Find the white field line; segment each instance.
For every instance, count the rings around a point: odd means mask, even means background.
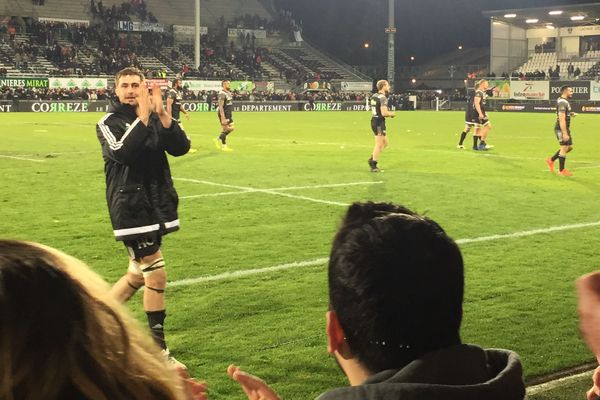
[[[4,158],[20,160],[34,162],[45,162],[45,160],[35,159],[28,158],[16,156],[0,155],[0,157]]]
[[[596,165],[594,166],[590,166],[576,167],[572,168],[573,170],[590,169],[596,169],[600,168],[600,165]]]
[[[325,264],[328,262],[328,258],[319,258],[317,259],[294,262],[261,268],[241,270],[208,276],[178,280],[169,282],[169,286],[187,286],[200,283],[228,280],[232,280],[253,275],[257,275],[279,271]],[[474,243],[507,239],[524,237],[542,234],[600,226],[600,221],[595,222],[564,225],[524,231],[519,231],[507,234],[492,235],[473,238],[458,239],[455,243],[463,245]]]
[[[241,136],[237,138],[237,140],[246,141],[256,141],[263,142],[264,146],[268,146],[268,143],[277,142],[281,143],[281,145],[287,144],[291,146],[300,145],[328,146],[341,146],[350,147],[371,148],[374,146],[370,145],[366,145],[353,143],[333,142],[316,142],[300,140],[290,139],[286,139],[270,138],[266,139],[262,138],[258,138],[243,136]],[[203,134],[188,133],[188,136],[206,136]]]
[[[185,279],[169,282],[169,286],[187,286],[199,283],[209,282],[213,281],[230,280],[243,277],[285,270],[319,265],[328,263],[328,258],[320,258],[318,259],[288,263],[269,267],[254,269],[233,271],[215,275],[202,277]]]
[[[225,184],[201,180],[192,179],[184,178],[173,178],[176,180],[222,187],[230,188],[239,190],[245,193],[259,192],[278,196],[285,197],[330,205],[343,206],[345,207],[350,205],[348,203],[344,203],[325,200],[312,198],[310,197],[294,195],[273,190],[269,189],[257,189],[249,187]]]
[[[581,170],[592,169],[596,169],[600,168],[600,165],[595,165],[591,166],[587,166],[577,167],[568,168],[571,170]],[[547,168],[545,169],[540,169],[540,171],[550,172]]]
[[[466,153],[478,157],[483,157],[498,158],[520,160],[533,160],[543,162],[547,158],[543,155],[539,157],[532,157],[512,156],[500,154],[494,154],[493,151],[495,150],[487,151],[472,151],[468,146],[463,150],[450,150],[428,149],[418,149],[421,151],[454,154],[462,154]],[[598,162],[597,160],[569,160],[570,163],[589,164],[594,164]]]
[[[476,238],[457,239],[456,244],[467,244],[481,242],[523,237],[531,236],[540,234],[557,232],[562,231],[580,229],[584,228],[600,226],[600,221],[594,222],[564,225],[524,231],[519,231],[507,234],[502,234],[478,237]]]
[[[260,192],[265,190],[270,191],[283,191],[304,190],[326,188],[331,188],[344,187],[366,185],[378,184],[382,184],[384,181],[377,181],[373,182],[357,182],[334,184],[328,184],[308,186],[282,187],[278,188],[258,189],[229,192],[224,192],[184,196],[180,197],[180,199],[185,199],[207,197],[214,197],[232,195],[236,195],[250,193],[255,193]]]
[[[533,386],[527,387],[527,395],[529,396],[534,395],[548,391],[567,384],[573,381],[578,380],[582,378],[589,377],[590,379],[590,388],[592,382],[591,380],[593,371],[589,371],[569,376],[558,379],[541,384]]]

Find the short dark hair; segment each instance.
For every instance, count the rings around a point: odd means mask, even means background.
[[[571,88],[570,86],[566,85],[564,87],[563,85],[560,89],[560,93],[563,94],[564,94],[567,89]]]
[[[222,79],[221,85],[224,86],[225,82],[232,82],[228,79],[224,79],[223,81]]]
[[[115,86],[117,86],[119,81],[122,76],[138,76],[140,77],[140,81],[144,81],[144,75],[141,70],[135,67],[127,67],[117,72],[117,73],[115,77]]]
[[[435,221],[419,215],[404,207],[386,203],[376,203],[368,202],[351,205],[334,240],[329,261],[329,290],[331,310],[335,312],[344,331],[349,347],[363,365],[373,372],[401,368],[423,354],[460,343],[459,331],[461,322],[464,285],[463,260],[458,246]]]

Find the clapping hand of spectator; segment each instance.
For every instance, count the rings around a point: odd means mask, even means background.
[[[208,392],[207,394],[208,387],[206,382],[201,381],[191,378],[186,368],[177,368],[177,372],[184,384],[184,388],[186,392],[187,398],[189,400],[208,400]]]
[[[266,382],[259,378],[243,371],[238,367],[234,365],[230,365],[227,370],[228,374],[234,381],[238,382],[247,396],[248,400],[281,400],[277,393],[270,388]]]
[[[581,276],[576,283],[578,298],[578,309],[580,321],[580,329],[584,339],[591,351],[595,354],[598,361],[600,362],[600,271]],[[587,393],[587,400],[597,400],[600,396],[600,366],[595,371],[593,377],[593,386]]]

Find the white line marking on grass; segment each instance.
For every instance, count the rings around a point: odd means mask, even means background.
[[[468,147],[464,150],[450,150],[428,149],[418,149],[422,151],[432,152],[454,154],[470,154],[475,157],[482,157],[499,158],[519,160],[534,160],[542,162],[546,159],[542,156],[543,157],[532,157],[512,156],[500,154],[494,154],[493,151],[495,150],[487,151],[473,151]],[[586,160],[569,160],[570,163],[590,164],[599,162],[592,160],[590,161]]]
[[[26,161],[37,162],[45,162],[45,160],[35,159],[28,158],[15,156],[1,155],[0,156],[0,157],[5,158],[20,160]]]
[[[574,170],[589,169],[596,169],[600,168],[600,165],[597,165],[593,166],[589,166],[579,167],[575,167],[571,168]]]
[[[239,193],[264,193],[284,197],[331,205],[341,206],[345,207],[351,205],[348,203],[344,203],[319,199],[285,193],[271,189],[259,189],[247,187],[213,182],[186,178],[173,178],[176,180],[209,185],[235,189],[243,191]],[[285,190],[294,190],[302,188],[300,187],[292,187],[291,189],[287,188]],[[372,185],[372,182],[368,183]],[[365,184],[361,182],[360,184]],[[334,184],[339,185],[343,184]]]
[[[529,396],[534,395],[551,390],[574,381],[578,380],[582,378],[589,377],[590,379],[590,388],[591,384],[592,371],[589,371],[569,376],[534,386],[527,387],[527,395]]]
[[[372,145],[352,143],[332,142],[316,142],[306,141],[299,139],[289,139],[267,138],[269,139],[261,138],[257,138],[244,136],[240,136],[235,140],[245,141],[257,141],[265,143],[258,146],[263,147],[268,147],[270,142],[278,142],[283,145],[287,144],[291,146],[302,145],[327,146],[343,146],[347,147],[368,148],[372,148]],[[204,137],[206,135],[200,134],[196,134],[192,133],[187,136],[200,136]]]
[[[531,236],[545,233],[549,233],[577,229],[600,226],[600,220],[595,222],[564,225],[545,228],[514,232],[507,234],[502,234],[486,236],[474,238],[469,238],[456,240],[456,244],[467,244],[481,242],[523,237]]]
[[[240,195],[250,193],[254,193],[257,191],[237,191],[233,192],[223,192],[204,194],[196,195],[180,196],[179,199],[190,199],[208,197],[215,197],[233,195]]]
[[[311,260],[294,262],[262,268],[240,270],[209,276],[185,279],[169,282],[169,286],[187,286],[199,283],[238,279],[244,277],[272,272],[292,269],[319,265],[328,263],[329,258],[319,258]],[[531,236],[546,233],[586,228],[600,226],[600,221],[595,222],[563,225],[545,228],[522,231],[506,234],[491,235],[474,238],[457,239],[455,243],[463,245],[473,243],[498,240]]]
[[[356,182],[333,184],[325,184],[310,186],[283,187],[279,188],[271,188],[266,190],[278,191],[297,190],[313,189],[326,188],[331,188],[344,187],[366,185],[381,184],[385,182],[381,181],[364,181],[362,182]]]
[[[307,186],[283,187],[278,188],[260,189],[247,190],[232,192],[224,192],[214,193],[195,195],[183,196],[179,199],[185,199],[207,197],[215,197],[231,195],[236,195],[250,193],[255,193],[265,191],[281,191],[304,190],[312,189],[344,187],[364,185],[382,184],[384,181],[375,181],[373,182],[355,182],[335,184],[327,184]]]
[[[304,200],[319,203],[339,206],[346,207],[350,206],[350,203],[344,203],[332,201],[317,199],[309,197],[304,196],[292,195],[291,194],[272,191],[264,191],[264,193],[266,193],[295,199]]]
[[[245,270],[241,270],[214,275],[195,278],[185,279],[169,282],[169,286],[187,286],[199,283],[235,279],[253,275],[263,274],[273,272],[285,270],[326,264],[328,262],[328,258],[320,258],[312,260],[288,263],[262,268]]]

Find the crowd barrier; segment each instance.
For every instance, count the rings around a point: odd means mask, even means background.
[[[303,111],[319,112],[328,111],[366,111],[366,107],[365,102],[331,102],[281,101],[254,102],[246,101],[236,101],[234,104],[234,112],[280,112]],[[44,101],[22,100],[8,101],[4,100],[0,102],[0,112],[24,112],[47,113],[70,112],[107,112],[109,109],[109,101],[88,101],[82,100],[64,101],[52,100]],[[182,101],[182,106],[185,111],[192,112],[216,112],[217,107],[216,103],[210,103],[203,101]]]

